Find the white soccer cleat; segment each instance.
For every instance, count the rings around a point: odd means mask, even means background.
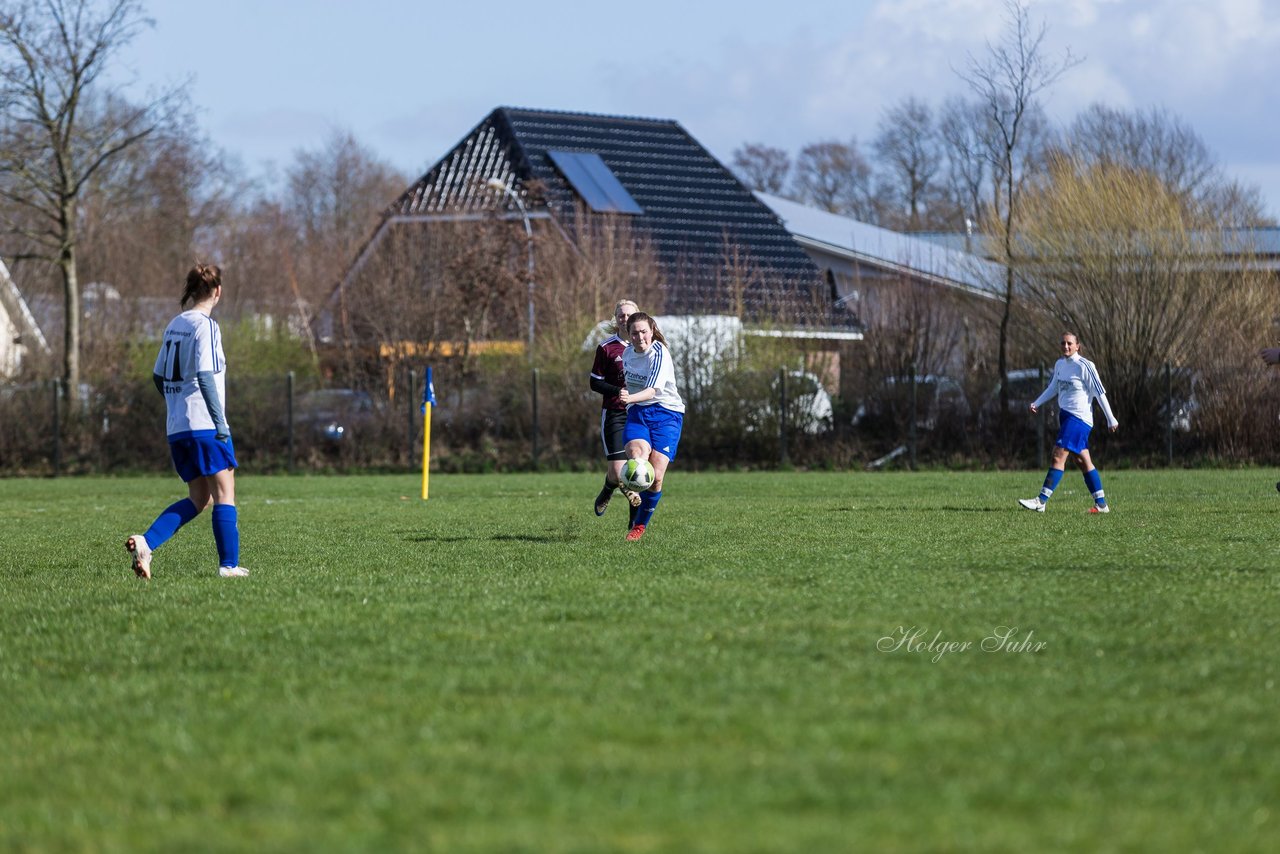
[[[643,500],[640,493],[635,491],[624,485],[620,484],[618,488],[627,499],[631,507],[638,508]]]
[[[152,550],[143,535],[133,535],[128,537],[125,544],[126,550],[130,553],[132,567],[138,577],[148,580],[151,578],[151,570]]]
[[[221,566],[218,571],[219,576],[224,578],[237,577],[246,577],[250,574],[246,568],[239,566]]]
[[[1031,499],[1019,499],[1018,501],[1019,505],[1026,509],[1041,513],[1045,512],[1045,503],[1036,498]]]
[[[1091,509],[1090,507],[1089,513],[1093,514],[1102,513],[1109,513],[1110,509],[1109,505],[1099,505],[1095,504]]]

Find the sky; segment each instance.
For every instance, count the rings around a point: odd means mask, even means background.
[[[318,150],[333,131],[350,131],[365,148],[413,178],[420,176],[498,105],[675,119],[726,165],[744,142],[762,143],[796,153],[805,143],[853,137],[868,146],[886,109],[912,95],[936,108],[949,96],[969,94],[958,73],[972,58],[982,59],[1007,29],[1005,0],[650,0],[644,4],[580,0],[453,2],[433,0],[143,0],[155,26],[143,30],[119,57],[119,85],[137,96],[186,82],[203,132],[254,175],[278,174],[299,150]],[[1161,108],[1192,125],[1231,177],[1261,187],[1271,216],[1280,214],[1280,3],[1275,0],[1030,0],[1031,19],[1048,27],[1042,50],[1051,61],[1070,53],[1082,60],[1040,97],[1051,119],[1064,124],[1095,101],[1123,109]]]

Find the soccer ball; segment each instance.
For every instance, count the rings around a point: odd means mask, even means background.
[[[655,475],[653,467],[646,459],[629,459],[624,464],[621,474],[623,485],[632,490],[639,492],[648,489],[654,481]]]

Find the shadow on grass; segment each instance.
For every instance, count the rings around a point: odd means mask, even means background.
[[[830,512],[837,513],[881,513],[924,512],[933,513],[941,511],[968,513],[1006,513],[1010,511],[1005,507],[986,507],[943,505],[880,505],[878,506],[848,507],[839,507],[831,508]]]
[[[406,542],[425,543],[448,543],[490,541],[511,541],[541,543],[559,543],[570,542],[579,538],[575,535],[566,533],[551,533],[547,534],[497,534],[489,536],[424,535],[405,537]]]

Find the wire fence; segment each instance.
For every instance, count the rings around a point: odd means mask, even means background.
[[[1052,402],[1032,416],[1026,405],[1044,386],[1043,369],[1012,377],[1007,415],[996,393],[967,393],[959,383],[932,376],[884,378],[857,394],[831,395],[811,373],[781,368],[724,371],[685,390],[687,410],[678,461],[684,469],[797,467],[843,469],[1044,467],[1058,427]],[[354,384],[336,388],[318,378],[287,374],[227,379],[228,411],[241,468],[260,473],[324,471],[410,471],[421,467],[423,365],[404,363]],[[535,370],[522,363],[477,371],[446,364],[435,369],[436,406],[432,419],[432,470],[447,472],[587,469],[600,464],[599,396],[589,390],[585,371]],[[149,381],[115,378],[82,388],[75,406],[57,381],[0,386],[0,475],[48,476],[169,470],[163,400]],[[1129,413],[1114,399],[1123,428],[1112,435],[1099,423],[1091,439],[1094,457],[1110,466],[1181,466],[1201,464],[1275,464],[1280,382],[1257,383],[1256,371],[1189,388],[1169,369],[1154,376],[1146,405]]]

